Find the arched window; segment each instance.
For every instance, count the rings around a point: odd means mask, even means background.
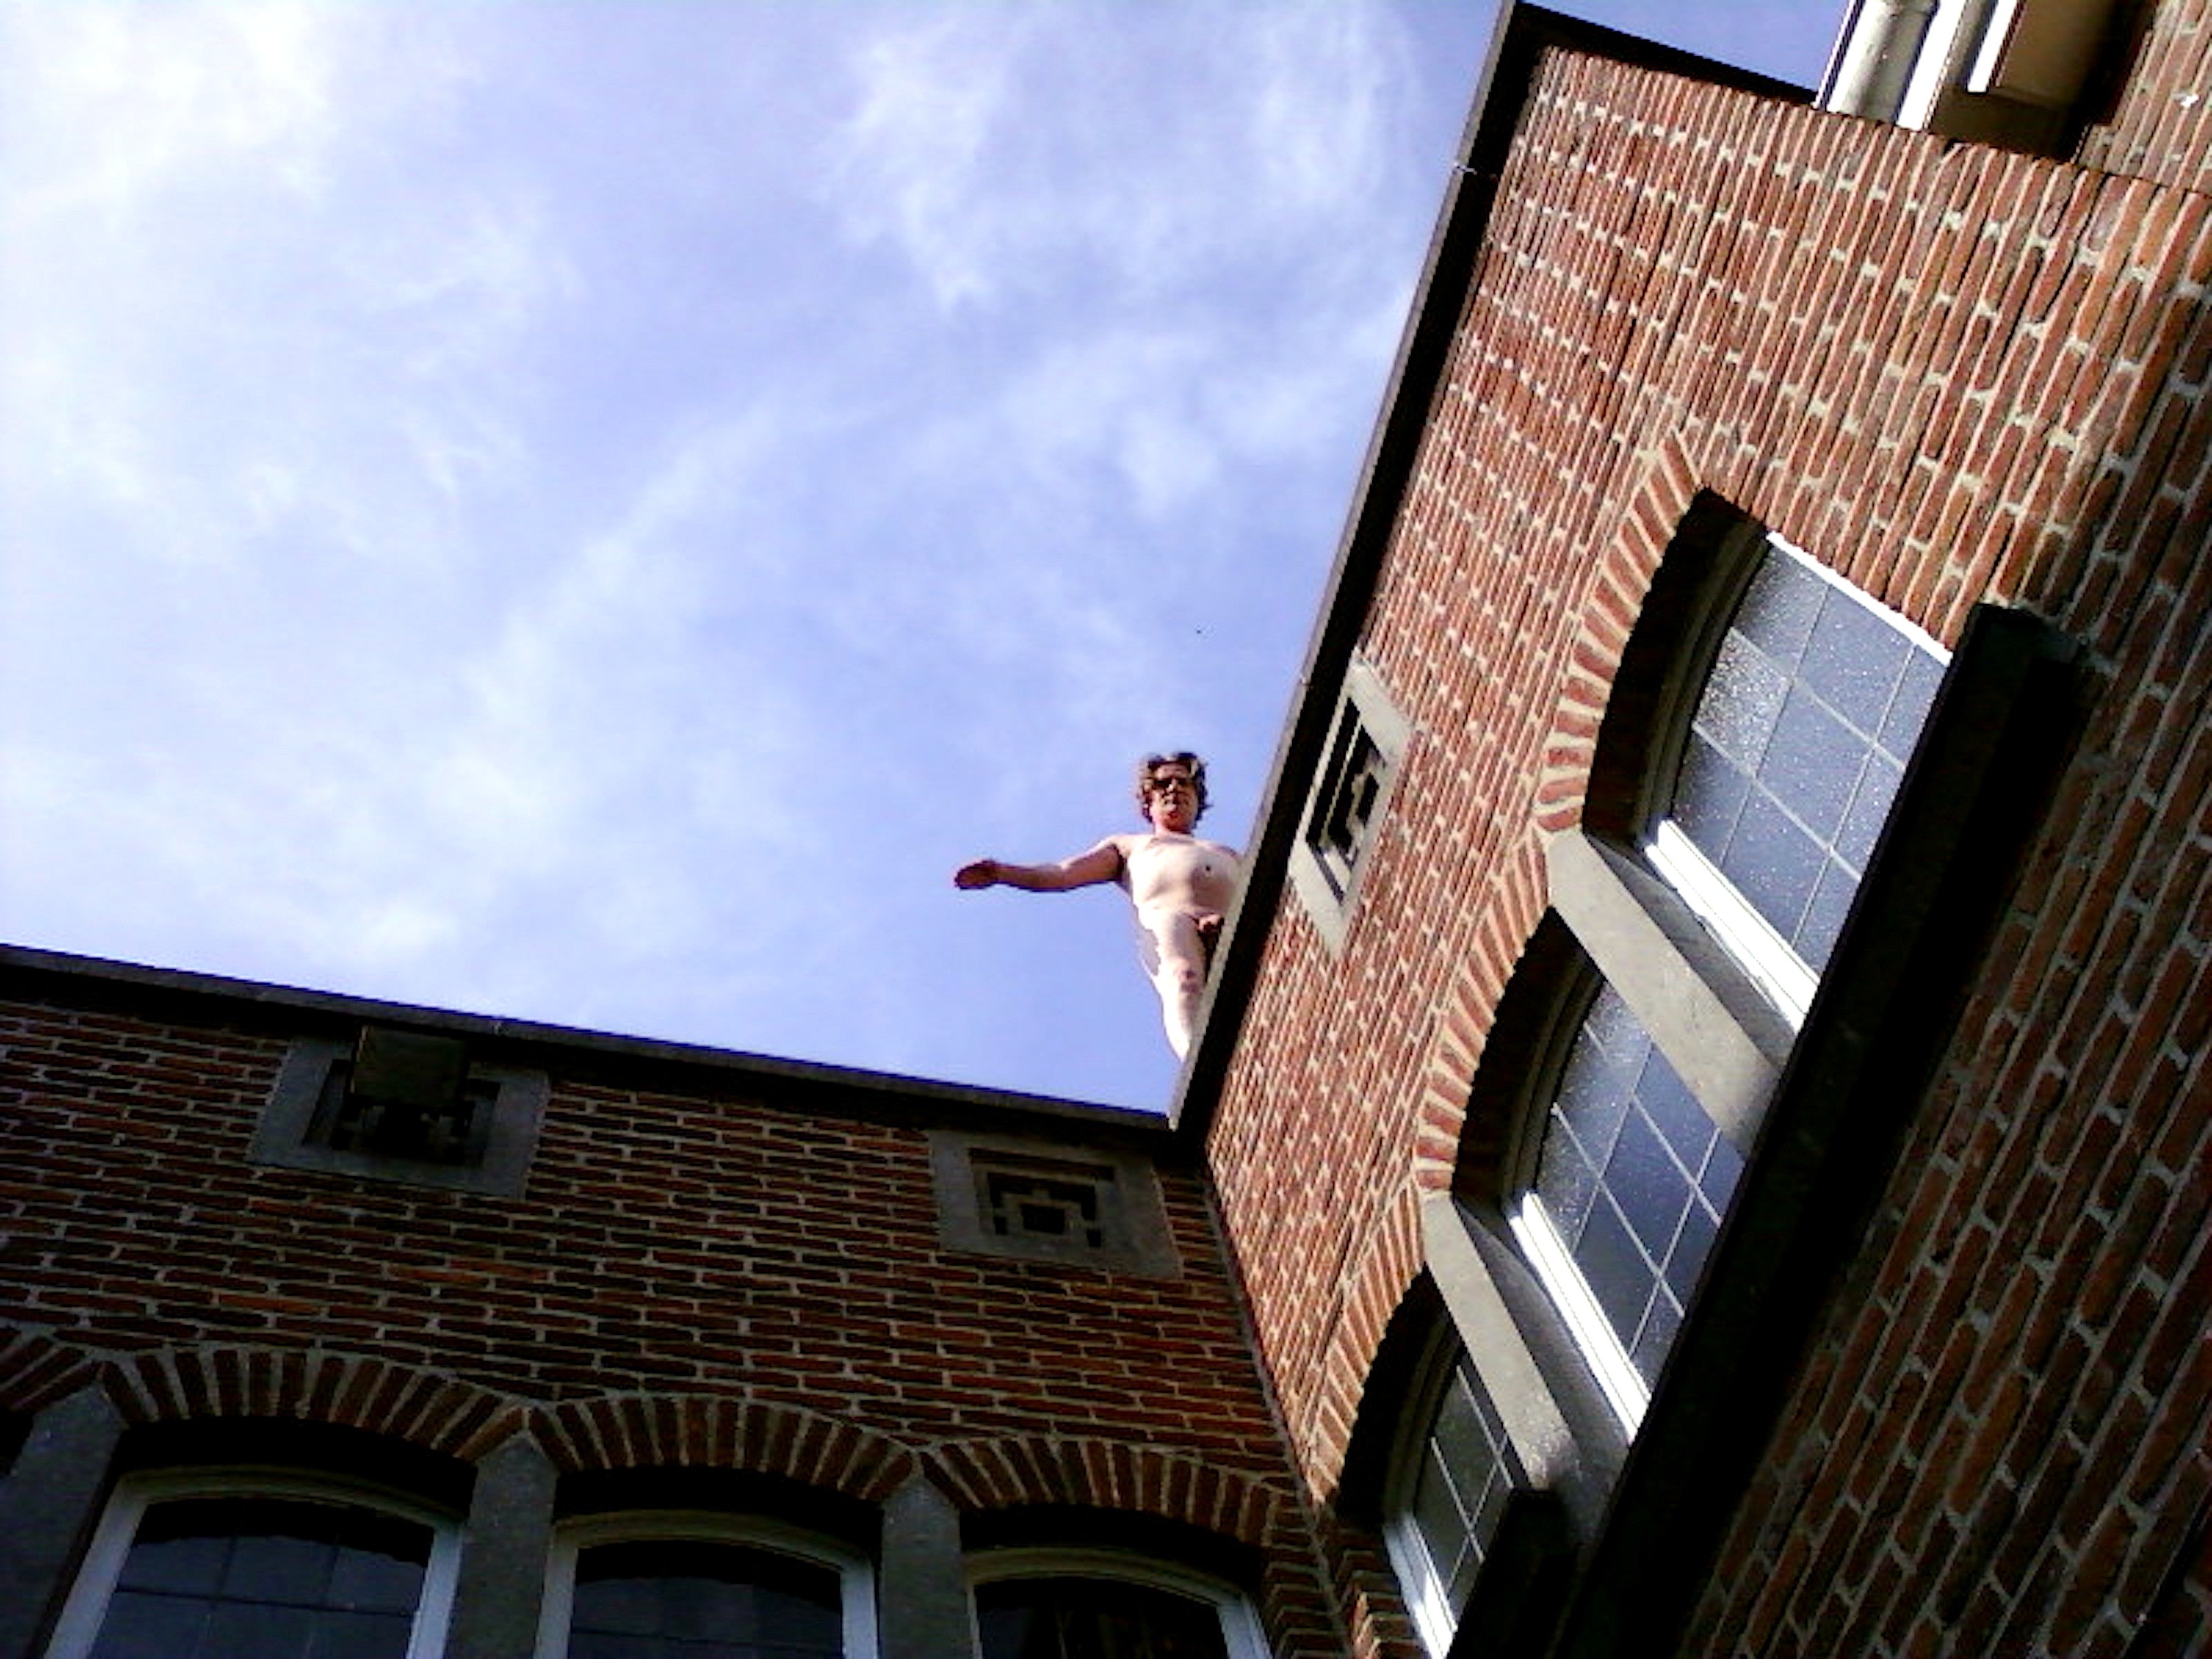
[[[1796,1024],[1802,1021],[1931,705],[1948,658],[1926,635],[1778,538],[1770,536],[1726,627],[1673,759],[1671,786],[1652,802],[1646,848],[1651,861]]]
[[[1512,1216],[1516,1233],[1626,1426],[1639,1420],[1744,1167],[1744,1156],[1705,1110],[1618,991],[1601,983],[1582,1018],[1550,1097],[1532,1178]]]
[[[1454,1331],[1469,1406],[1518,1462],[1492,1540],[1467,1497],[1499,1455],[1480,1447],[1422,1493],[1419,1455],[1447,1441],[1443,1393],[1403,1383],[1410,1362],[1381,1379],[1378,1403],[1403,1400],[1416,1444],[1384,1519],[1395,1567],[1425,1645],[1440,1659],[1474,1626],[1502,1647],[1501,1625],[1522,1617],[1531,1651],[1549,1640],[1576,1580],[1625,1596],[1711,1544],[1755,1449],[1771,1344],[1803,1340],[1806,1288],[1844,1246],[1838,1224],[1863,1204],[1899,1126],[1899,1080],[1929,1065],[2047,781],[2032,732],[2063,744],[2080,696],[2075,647],[2022,613],[1979,606],[1967,621],[1957,665],[1923,633],[1708,494],[1685,514],[1620,657],[1578,821],[1545,836],[1549,908],[1492,1011],[1451,1190],[1423,1205],[1425,1267]],[[1707,1492],[1690,1472],[1711,1466],[1720,1484]],[[1540,1579],[1555,1598],[1514,1591]]]
[[[1499,1417],[1456,1335],[1445,1332],[1434,1341],[1413,1389],[1385,1492],[1384,1538],[1411,1614],[1425,1644],[1435,1654],[1447,1651],[1503,1521],[1512,1493],[1526,1481]]]
[[[47,1653],[58,1659],[428,1659],[441,1650],[458,1553],[458,1533],[451,1520],[403,1498],[366,1487],[253,1469],[207,1469],[126,1479],[108,1505]]]
[[[571,1522],[556,1534],[540,1630],[539,1659],[872,1659],[875,1650],[872,1576],[866,1561],[836,1540],[768,1521],[691,1511],[639,1511]]]
[[[977,1556],[970,1564],[981,1659],[1266,1659],[1266,1646],[1248,1604],[1230,1587],[1207,1577],[1120,1551],[998,1550]]]

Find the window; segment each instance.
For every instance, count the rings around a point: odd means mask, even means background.
[[[1703,924],[1718,952],[1686,972],[1752,985],[1791,1031],[1803,1023],[1943,674],[1945,659],[1930,641],[1777,538],[1760,540],[1707,662],[1688,678],[1694,693],[1651,775],[1643,853],[1662,885],[1655,902],[1680,905]],[[1522,1190],[1510,1214],[1513,1231],[1626,1431],[1638,1426],[1735,1193],[1776,1069],[1717,1066],[1712,1048],[1735,1024],[1717,993],[1709,1018],[1681,1016],[1663,979],[1684,977],[1682,966],[1641,960],[1620,944],[1626,931],[1562,898],[1561,861],[1554,860],[1554,897],[1595,964],[1595,983],[1564,1053],[1551,1067],[1539,1123],[1524,1138]]]
[[[1386,1495],[1385,1540],[1417,1630],[1431,1653],[1447,1652],[1516,1489],[1527,1484],[1503,1423],[1456,1337],[1447,1335],[1434,1344],[1423,1382],[1413,1395],[1407,1420],[1416,1427],[1401,1442]]]
[[[1233,1590],[1207,1577],[1115,1551],[1095,1552],[1008,1550],[988,1553],[975,1560],[974,1592],[981,1659],[1266,1659],[1266,1646],[1249,1607]]]
[[[1731,1210],[1759,1186],[1750,1163],[1762,1123],[1888,818],[1946,666],[1925,636],[1710,496],[1686,517],[1621,659],[1585,799],[1584,823],[1547,839],[1551,907],[1498,1006],[1471,1093],[1455,1190],[1424,1206],[1425,1259],[1446,1331],[1419,1349],[1416,1320],[1377,1387],[1368,1449],[1386,1545],[1419,1636],[1438,1659],[1473,1632],[1508,1650],[1542,1650],[1566,1604],[1567,1586],[1622,1524],[1613,1498],[1651,1460],[1630,1457],[1687,1329],[1709,1370],[1715,1346],[1694,1314]]]
[[[1823,1289],[1852,1250],[1948,1040],[2088,695],[2084,652],[2024,612],[1979,605],[1957,657],[1707,494],[1690,506],[1625,644],[1583,798],[1582,823],[1547,835],[1548,908],[1493,1008],[1449,1193],[1423,1205],[1425,1265],[1463,1348],[1470,1387],[1502,1425],[1527,1483],[1510,1485],[1490,1540],[1456,1547],[1449,1516],[1480,1513],[1454,1487],[1418,1517],[1417,1462],[1399,1464],[1396,1508],[1382,1510],[1407,1604],[1431,1650],[1591,1644],[1615,1608],[1650,1606],[1670,1644],[1680,1589],[1710,1571],[1781,1405],[1778,1358],[1810,1340]],[[1404,1341],[1370,1375],[1363,1448],[1372,1471],[1396,1401],[1415,1401]]]
[[[1946,659],[1932,641],[1778,538],[1771,538],[1705,680],[1676,767],[1673,787],[1649,833],[1650,860],[1797,1023],[1831,952],[1941,680]]]
[[[472,1063],[465,1040],[453,1035],[365,1025],[351,1043],[319,1038],[296,1042],[287,1056],[254,1139],[252,1157],[263,1164],[510,1195],[522,1193],[547,1098],[547,1081],[542,1073]]]
[[[383,1494],[252,1471],[209,1471],[128,1480],[109,1504],[47,1652],[50,1659],[428,1659],[441,1649],[458,1552],[458,1533],[446,1519]]]
[[[1603,986],[1583,1018],[1548,1106],[1533,1182],[1514,1218],[1524,1248],[1592,1364],[1601,1387],[1626,1426],[1638,1423],[1743,1168],[1743,1158],[1702,1109],[1618,992]]]
[[[643,1512],[574,1522],[557,1534],[540,1629],[538,1659],[870,1659],[875,1650],[872,1574],[860,1557],[835,1540],[769,1522],[690,1512]]]
[[[1361,878],[1378,842],[1390,792],[1410,734],[1410,726],[1394,707],[1373,669],[1357,660],[1350,666],[1327,753],[1307,808],[1304,827],[1292,856],[1291,876],[1310,914],[1333,948],[1340,948]]]

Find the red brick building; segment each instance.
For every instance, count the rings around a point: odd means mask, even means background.
[[[253,1653],[1045,1655],[2176,1654],[2212,1641],[2207,1252],[2212,520],[2212,200],[2204,196],[2212,5],[2047,6],[2025,0],[1908,44],[1850,35],[1830,101],[1927,129],[1822,111],[1787,90],[1526,9],[1503,27],[1289,724],[1202,1037],[1170,1119],[15,953],[8,957],[0,1203],[11,1334],[0,1356],[0,1654]]]

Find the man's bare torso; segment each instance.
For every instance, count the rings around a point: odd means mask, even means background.
[[[1239,866],[1236,853],[1223,844],[1180,834],[1157,832],[1109,837],[1121,860],[1121,881],[1139,912],[1167,912],[1195,916],[1217,916],[1225,912],[1236,895]]]

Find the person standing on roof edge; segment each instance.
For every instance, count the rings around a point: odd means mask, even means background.
[[[965,865],[954,874],[955,886],[968,891],[1003,884],[1030,891],[1053,893],[1114,882],[1129,894],[1136,921],[1140,958],[1159,995],[1167,1040],[1179,1058],[1187,1058],[1213,948],[1240,878],[1238,855],[1232,848],[1191,834],[1206,804],[1206,764],[1193,752],[1148,756],[1137,769],[1136,799],[1150,831],[1108,836],[1087,850],[1056,863],[1022,866],[985,857]]]

